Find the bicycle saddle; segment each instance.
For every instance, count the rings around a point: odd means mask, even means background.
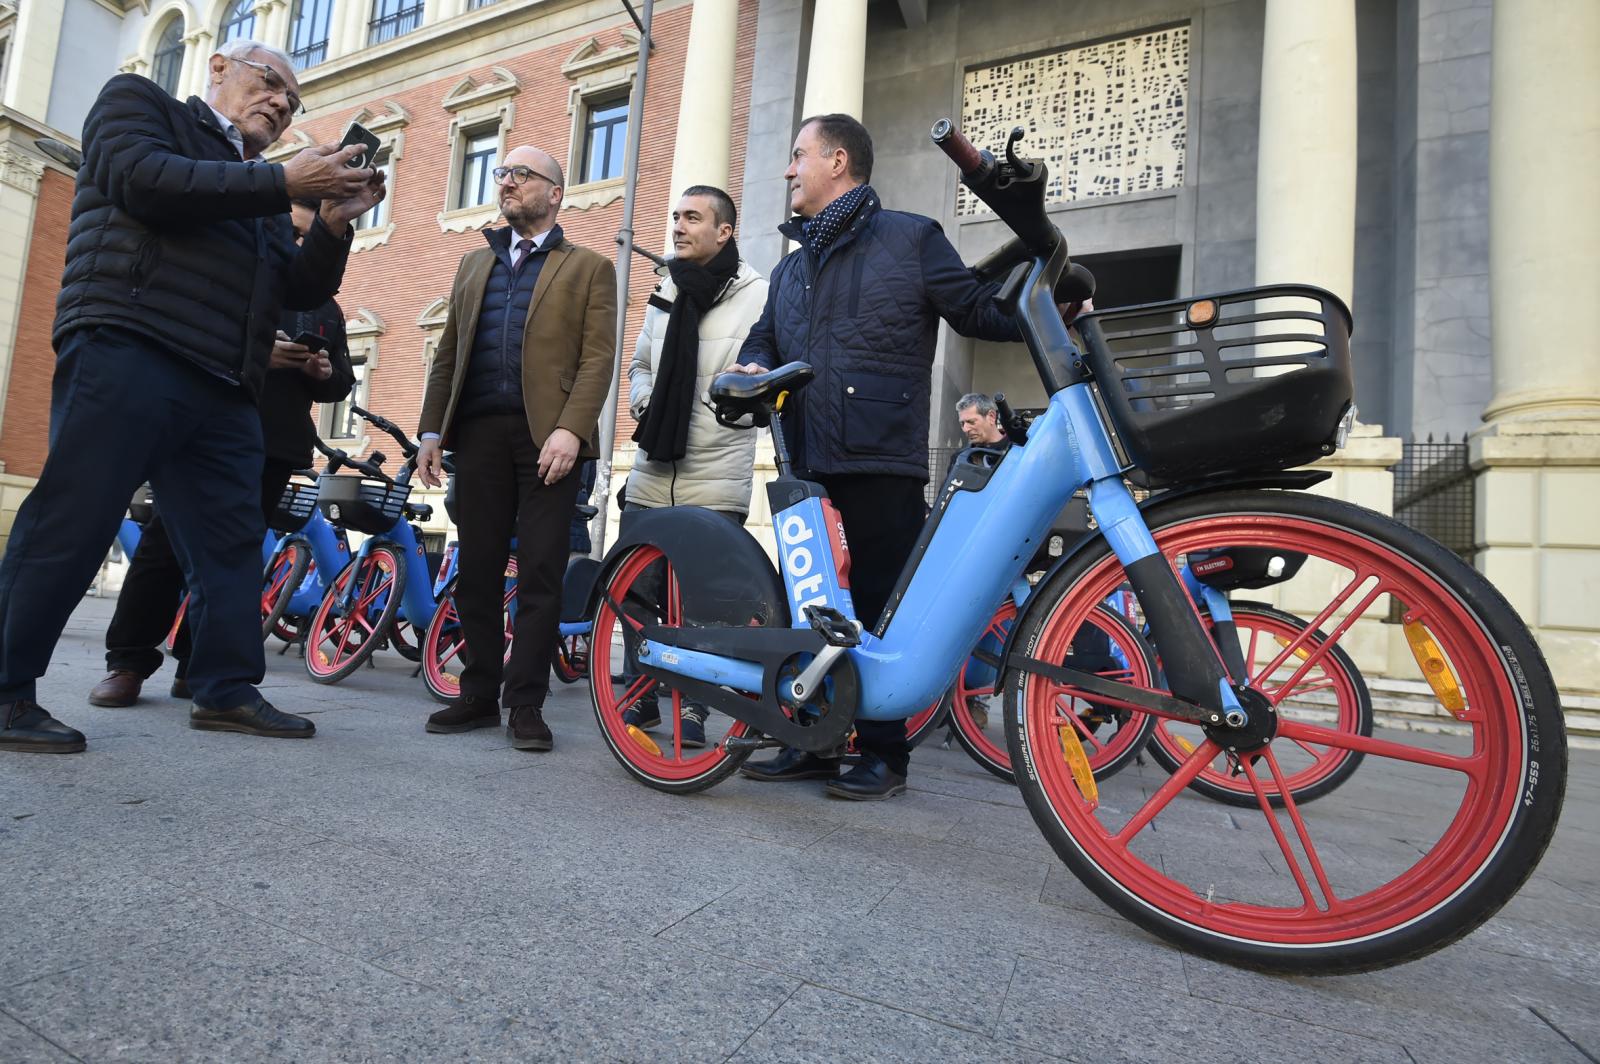
[[[757,427],[764,427],[770,421],[770,412],[776,408],[782,393],[800,390],[814,378],[814,372],[809,363],[796,361],[787,363],[767,372],[753,375],[734,372],[721,373],[713,380],[709,393],[719,421],[729,424],[746,415],[751,415]]]

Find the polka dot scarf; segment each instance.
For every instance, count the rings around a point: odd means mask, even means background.
[[[861,184],[838,197],[815,216],[802,224],[807,247],[816,255],[821,256],[844,229],[862,204],[873,193],[869,184]]]

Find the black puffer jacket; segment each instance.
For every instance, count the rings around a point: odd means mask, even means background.
[[[146,77],[119,74],[105,85],[86,119],[83,135],[85,161],[78,174],[53,338],[57,350],[71,330],[100,325],[119,327],[151,338],[176,354],[258,393],[264,375],[281,308],[315,310],[338,290],[349,247],[349,237],[336,237],[318,220],[298,249],[294,239],[282,166],[257,161],[241,162],[208,105],[196,96],[181,104]]]
[[[1020,340],[1018,325],[992,302],[996,286],[978,283],[932,218],[883,209],[871,192],[848,225],[818,259],[807,247],[797,219],[779,229],[803,245],[780,261],[773,271],[765,309],[741,349],[740,361],[771,367],[790,361],[808,361],[816,372],[813,382],[791,398],[781,423],[796,469],[821,474],[891,474],[927,479],[931,370],[941,316],[961,334],[995,340]]]

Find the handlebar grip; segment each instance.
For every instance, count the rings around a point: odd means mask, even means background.
[[[978,172],[984,165],[983,157],[970,141],[962,134],[947,117],[935,123],[930,134],[933,141],[958,167],[964,175]]]

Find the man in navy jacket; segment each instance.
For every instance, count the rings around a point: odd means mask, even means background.
[[[889,603],[924,522],[932,362],[941,318],[964,335],[1000,341],[1021,339],[1018,327],[991,300],[996,287],[978,283],[932,218],[885,209],[870,184],[873,145],[866,128],[848,115],[830,114],[805,119],[795,140],[787,173],[794,218],[779,229],[800,246],[774,268],[765,311],[741,350],[741,371],[760,372],[790,360],[807,361],[815,371],[813,383],[791,397],[781,423],[797,474],[824,485],[841,516],[851,554],[852,596],[859,619],[871,626]],[[787,749],[770,761],[745,765],[744,775],[764,782],[825,778],[829,795],[860,800],[883,799],[904,792],[909,753],[903,721],[862,721],[856,731],[863,762],[841,777],[837,761]]]
[[[84,735],[53,718],[36,700],[36,687],[69,616],[113,540],[128,497],[148,479],[189,583],[195,636],[188,677],[194,700],[190,726],[276,737],[310,737],[311,721],[278,711],[254,689],[265,667],[259,623],[260,545],[266,531],[259,500],[264,448],[255,400],[265,375],[281,308],[315,309],[333,296],[343,275],[351,222],[384,196],[381,175],[346,165],[360,149],[308,148],[283,165],[264,162],[260,154],[283,134],[300,105],[293,67],[281,50],[237,40],[209,57],[207,95],[178,102],[142,76],[121,75],[106,83],[86,120],[53,339],[56,351],[47,463],[16,518],[0,572],[0,751],[64,753],[84,750]],[[321,199],[319,216],[297,249],[289,217],[291,198]]]

